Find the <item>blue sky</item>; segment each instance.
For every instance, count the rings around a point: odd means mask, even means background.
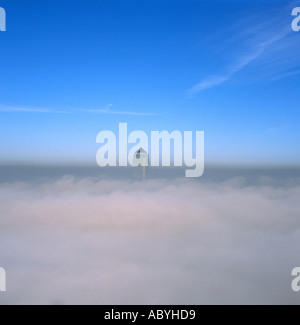
[[[69,164],[97,164],[95,159],[98,146],[95,141],[98,132],[108,129],[117,132],[119,122],[127,122],[129,131],[138,129],[148,132],[152,130],[205,130],[206,163],[241,165],[300,165],[300,132],[299,93],[300,71],[300,34],[292,31],[292,9],[300,5],[300,1],[204,1],[186,0],[94,1],[58,0],[47,1],[1,0],[0,6],[5,8],[7,16],[7,32],[0,32],[0,66],[1,70],[0,93],[0,163]]]

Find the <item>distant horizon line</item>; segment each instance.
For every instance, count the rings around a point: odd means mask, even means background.
[[[300,165],[295,163],[296,164],[279,164],[275,165],[267,164],[239,164],[217,163],[206,163],[205,169],[300,169]],[[53,163],[49,164],[41,163],[36,164],[32,163],[21,163],[17,162],[13,163],[0,163],[0,168],[84,168],[99,169],[99,167],[95,164],[75,164],[67,163],[59,164]],[[160,166],[155,167],[153,166],[148,166],[147,169],[174,169],[178,170],[186,168],[184,166],[172,166],[168,167]],[[133,169],[137,167],[126,166],[128,167],[113,167],[121,170],[124,169]],[[112,169],[113,168],[108,166],[100,169]]]

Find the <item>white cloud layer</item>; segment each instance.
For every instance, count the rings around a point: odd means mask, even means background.
[[[71,304],[179,304],[232,303],[300,303],[300,296],[291,291],[291,270],[300,264],[298,243],[300,236],[299,209],[300,185],[272,186],[270,181],[258,186],[246,186],[241,178],[221,183],[201,183],[184,179],[176,180],[150,180],[136,183],[127,181],[80,179],[66,177],[59,180],[35,184],[17,182],[0,184],[0,266],[5,268],[7,273],[7,293],[0,293],[0,304],[47,304],[56,303]]]

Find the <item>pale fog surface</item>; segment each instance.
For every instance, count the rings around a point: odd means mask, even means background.
[[[265,170],[219,169],[208,169],[203,177],[198,179],[185,179],[183,170],[149,170],[147,180],[141,182],[132,170],[79,168],[0,167],[0,266],[7,270],[7,293],[0,292],[0,304],[300,304],[300,294],[291,292],[292,268],[300,265],[299,242],[300,234],[300,169]]]

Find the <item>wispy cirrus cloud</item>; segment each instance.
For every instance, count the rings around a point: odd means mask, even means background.
[[[231,37],[219,43],[219,48],[218,53],[222,53],[227,52],[231,53],[229,61],[232,61],[226,66],[220,67],[223,71],[220,73],[216,73],[204,78],[194,86],[187,90],[187,94],[190,98],[202,91],[219,86],[230,80],[236,74],[254,62],[260,68],[267,68],[269,67],[273,74],[273,78],[277,80],[282,77],[292,75],[294,70],[299,62],[299,60],[296,60],[294,51],[287,50],[290,47],[295,46],[291,37],[292,31],[290,27],[289,16],[285,15],[285,19],[282,19],[282,13],[272,11],[256,17],[250,17],[230,27],[230,32]],[[283,72],[290,68],[289,75]],[[289,12],[286,8],[284,12]],[[286,69],[284,69],[283,65],[286,65]],[[274,78],[274,73],[278,76]],[[264,57],[264,60],[259,60]]]
[[[224,83],[230,79],[235,74],[241,70],[255,60],[261,56],[267,48],[277,41],[284,37],[284,33],[282,35],[275,37],[272,39],[260,44],[258,44],[256,48],[254,48],[250,54],[246,54],[238,59],[236,63],[231,66],[226,73],[220,75],[210,76],[194,86],[188,90],[188,95],[194,95],[201,91],[218,86]]]
[[[61,110],[54,110],[46,108],[32,107],[10,106],[0,105],[0,112],[7,113],[37,113],[68,114],[73,114],[85,112],[86,113],[102,114],[121,115],[144,116],[153,116],[157,114],[153,113],[142,112],[126,111],[117,111],[111,110],[112,104],[110,104],[101,109],[70,109],[65,111]]]
[[[99,114],[103,114],[120,115],[124,115],[141,116],[153,116],[157,114],[153,113],[142,112],[130,111],[115,111],[110,108],[114,105],[110,104],[108,105],[101,109],[84,109],[83,111],[85,112]]]
[[[4,106],[0,106],[0,112],[8,112],[6,113],[13,112],[20,112],[37,113],[51,113],[52,111],[48,109],[44,108],[30,108],[20,107]]]
[[[46,108],[40,107],[30,107],[14,106],[0,105],[0,112],[7,113],[38,113],[51,114],[49,113],[56,114],[66,114],[70,113],[68,111],[58,110],[54,110]]]

